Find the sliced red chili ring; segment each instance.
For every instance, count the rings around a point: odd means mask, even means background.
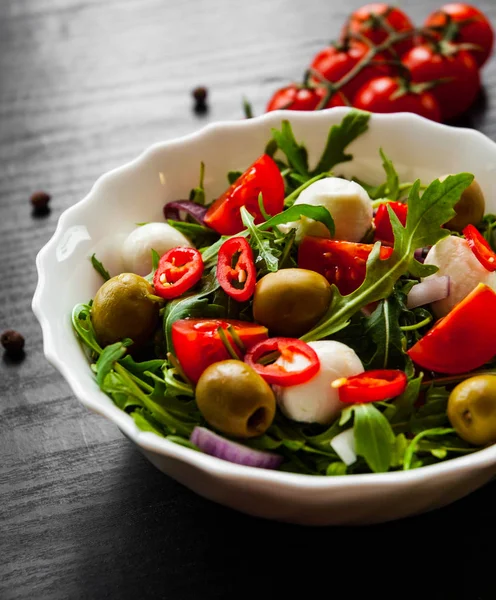
[[[314,349],[299,339],[276,337],[259,342],[250,349],[245,356],[244,361],[264,378],[267,383],[286,387],[304,383],[312,378],[320,370],[320,361]],[[274,362],[267,364],[262,363],[263,358],[274,353],[281,355]],[[295,367],[294,371],[290,367]]]
[[[234,237],[225,241],[219,249],[216,275],[220,285],[225,292],[232,298],[240,302],[247,301],[254,293],[256,282],[256,272],[252,250],[247,240],[243,237]]]
[[[476,227],[470,224],[463,229],[463,234],[467,240],[469,246],[476,257],[485,268],[490,271],[496,271],[496,254],[487,241],[481,234]]]
[[[346,378],[337,379],[330,385],[338,389],[339,399],[342,403],[355,404],[374,402],[396,397],[404,391],[407,385],[407,378],[404,372],[400,370],[379,369],[375,370],[366,371],[357,375]]]
[[[153,282],[156,294],[165,299],[172,299],[180,296],[191,288],[201,279],[204,267],[202,257],[199,251],[193,248],[187,247],[177,247],[172,249],[162,256],[159,262],[158,267],[154,275]]]

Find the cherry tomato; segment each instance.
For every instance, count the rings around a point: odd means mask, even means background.
[[[249,350],[252,346],[268,337],[268,329],[258,324],[236,320],[202,319],[180,319],[172,325],[172,341],[174,348],[174,352],[186,376],[192,381],[196,383],[205,369],[213,363],[232,358],[224,344],[218,330],[222,328],[233,350],[241,360],[244,354],[227,328],[231,325],[237,339],[241,341],[245,350]]]
[[[348,44],[338,47],[330,46],[322,50],[315,56],[310,68],[317,72],[330,82],[336,83],[349,73],[369,52],[369,47],[364,43],[352,40]],[[378,54],[374,60],[378,62],[365,68],[356,75],[351,81],[341,88],[344,95],[352,101],[358,90],[368,81],[376,77],[389,74],[392,70],[389,66],[379,64],[386,59],[384,55]],[[315,77],[313,81],[318,81]]]
[[[314,349],[301,340],[292,338],[276,337],[258,343],[249,350],[245,356],[244,361],[264,378],[267,383],[284,387],[301,384],[311,379],[320,370],[320,361]],[[260,362],[264,357],[273,353],[281,354],[276,361],[269,364],[264,364]]]
[[[439,320],[407,353],[414,362],[421,367],[440,373],[451,374],[465,373],[482,366],[496,355],[496,320],[494,316],[496,312],[496,293],[488,286],[481,283],[464,299],[453,308],[448,315]]]
[[[451,119],[465,112],[472,105],[478,94],[481,86],[479,70],[476,62],[470,52],[463,50],[458,50],[453,44],[446,53],[437,52],[430,44],[424,44],[415,47],[402,58],[402,62],[409,68],[413,82],[430,82],[446,78],[451,80],[435,86],[430,91],[438,101],[440,107],[443,120]]]
[[[387,205],[389,205],[404,227],[406,221],[408,208],[407,204],[399,202],[389,202],[380,205],[374,218],[375,228],[374,240],[389,244],[394,244],[394,237]]]
[[[306,235],[299,247],[298,258],[298,264],[300,268],[316,271],[325,277],[329,282],[337,286],[341,294],[346,295],[351,293],[361,285],[365,277],[366,269],[366,262],[374,245],[325,239]],[[392,255],[393,249],[389,247],[381,247],[380,258],[385,259]]]
[[[281,109],[303,111],[312,111],[316,109],[326,94],[326,90],[323,86],[314,88],[298,86],[293,84],[275,92],[268,104],[266,110],[268,112]],[[343,106],[348,106],[343,94],[339,92],[331,98],[324,108],[329,108]]]
[[[401,80],[387,76],[375,79],[370,81],[361,88],[355,97],[354,102],[355,107],[366,111],[380,113],[411,112],[437,122],[441,121],[441,113],[439,105],[432,93],[427,91],[417,92],[413,89],[407,89],[403,87]]]
[[[463,229],[463,234],[467,240],[469,246],[476,257],[483,266],[489,271],[496,271],[496,254],[492,249],[490,245],[480,233],[473,225],[470,224]]]
[[[425,22],[426,27],[440,28],[440,38],[448,35],[449,39],[457,43],[465,43],[477,45],[478,49],[470,50],[480,67],[486,62],[492,51],[494,39],[494,34],[492,26],[485,15],[475,7],[462,3],[450,3],[445,5],[430,15]]]
[[[252,250],[246,239],[242,237],[233,237],[225,241],[219,249],[216,275],[220,285],[225,292],[234,299],[240,302],[247,301],[253,294],[255,290],[256,280],[256,272]]]
[[[403,393],[407,385],[407,378],[404,372],[400,370],[377,369],[363,372],[357,375],[345,378],[335,380],[331,386],[338,389],[339,399],[341,402],[351,404],[375,402],[384,400],[396,397]]]
[[[222,235],[234,235],[244,229],[239,209],[243,206],[254,216],[256,225],[265,220],[261,213],[258,202],[259,193],[262,193],[265,210],[271,217],[283,211],[285,188],[283,178],[274,160],[269,156],[264,154],[253,163],[209,208],[205,216],[204,220],[207,225]]]
[[[161,257],[153,279],[153,283],[156,294],[165,299],[172,299],[180,296],[194,286],[201,278],[204,267],[202,257],[199,251],[190,247],[177,247],[170,250]]]
[[[348,34],[360,34],[369,39],[375,46],[385,41],[391,32],[403,33],[413,31],[413,27],[412,23],[405,13],[399,9],[385,3],[370,3],[353,12],[343,29],[342,35],[344,39]],[[412,36],[394,45],[394,49],[400,56],[409,50],[413,45],[413,34]]]

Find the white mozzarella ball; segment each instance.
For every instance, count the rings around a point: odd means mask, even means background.
[[[335,239],[354,242],[359,242],[364,236],[372,224],[373,212],[371,201],[365,189],[355,182],[336,177],[329,177],[317,181],[301,192],[294,205],[307,204],[326,207],[335,221]],[[284,228],[286,232],[291,228],[297,228],[297,241],[299,241],[306,235],[329,238],[330,234],[327,228],[321,223],[303,216],[299,221],[287,224]]]
[[[426,256],[425,263],[437,266],[440,270],[424,279],[428,280],[435,277],[446,275],[450,277],[450,296],[430,304],[434,313],[438,318],[447,315],[454,306],[470,294],[479,283],[484,283],[496,290],[496,272],[489,272],[476,258],[465,239],[455,236],[449,236],[440,241],[431,248]]]
[[[279,405],[283,413],[290,419],[300,422],[327,424],[336,418],[344,406],[339,400],[338,390],[330,386],[333,381],[340,378],[352,376],[363,372],[364,368],[356,353],[348,346],[340,342],[323,340],[308,343],[317,353],[320,363],[320,370],[313,378],[302,384],[286,387],[274,386],[274,391]],[[294,363],[294,370],[300,369],[307,359],[299,358]],[[289,371],[292,365],[285,362],[285,366]]]
[[[166,223],[155,222],[157,223],[149,223],[138,227],[130,233],[123,243],[122,250],[122,258],[125,271],[135,273],[144,277],[152,271],[152,256],[151,251],[154,250],[161,256],[173,248],[180,246],[185,246],[192,247],[192,243],[183,234],[173,227]]]

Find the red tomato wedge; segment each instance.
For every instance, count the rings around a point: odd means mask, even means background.
[[[359,287],[364,280],[366,271],[366,262],[374,245],[325,239],[311,236],[306,236],[300,245],[298,255],[298,267],[315,271],[323,275],[331,284],[335,284],[343,296],[349,294]],[[393,251],[393,247],[381,247],[380,258],[385,259],[389,258]]]
[[[300,384],[309,380],[320,370],[320,362],[315,350],[306,343],[298,339],[290,338],[276,337],[259,342],[248,351],[244,360],[250,366],[270,384],[286,387]],[[281,354],[275,363],[266,364],[260,362],[264,357],[275,352]]]
[[[436,372],[450,374],[458,374],[468,372],[484,365],[496,355],[496,320],[494,316],[496,312],[496,293],[488,286],[481,283],[464,299],[455,306],[449,314],[438,321],[425,336],[418,341],[407,353],[414,362],[421,367]]]
[[[222,288],[230,297],[239,302],[247,301],[253,294],[255,290],[256,280],[256,270],[254,262],[252,249],[247,241],[244,237],[234,237],[225,241],[220,248],[218,254],[218,260],[216,274],[219,282]]]
[[[407,383],[407,379],[406,374],[400,370],[379,369],[367,371],[351,377],[336,380],[330,385],[338,389],[339,399],[341,402],[351,404],[375,402],[392,398],[400,395],[406,389]]]
[[[408,208],[406,204],[399,202],[389,202],[380,205],[374,218],[375,228],[375,240],[390,244],[394,244],[394,237],[389,214],[387,207],[389,205],[400,221],[403,227],[406,223]]]
[[[262,193],[265,211],[272,217],[283,211],[284,205],[285,186],[283,178],[274,160],[269,156],[264,154],[253,163],[209,208],[205,216],[204,220],[207,225],[222,235],[234,235],[245,229],[239,212],[243,205],[254,217],[256,225],[265,220],[259,208],[258,199],[260,193]]]
[[[496,271],[496,254],[486,240],[476,228],[472,225],[468,225],[463,230],[463,234],[467,240],[469,246],[476,257],[483,266],[489,271]]]
[[[242,359],[243,353],[239,348],[228,329],[230,325],[246,350],[268,337],[268,329],[258,324],[236,320],[206,319],[195,319],[180,319],[172,325],[172,340],[175,354],[186,376],[192,381],[196,383],[205,369],[210,365],[216,362],[232,358],[228,352],[217,330],[222,327],[235,353]]]
[[[156,294],[165,299],[173,299],[180,296],[194,286],[201,278],[204,267],[202,257],[199,251],[193,248],[187,247],[177,247],[172,249],[162,256],[160,260],[156,271],[154,275],[153,282]]]

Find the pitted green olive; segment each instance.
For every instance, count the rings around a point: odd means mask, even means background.
[[[496,375],[481,375],[472,377],[458,384],[451,392],[448,403],[448,417],[452,426],[461,438],[472,444],[481,446],[496,443]]]
[[[197,384],[196,391],[196,401],[199,409],[207,422],[219,431],[234,437],[249,438],[261,435],[266,431],[273,421],[276,409],[276,403],[273,391],[263,378],[259,375],[248,365],[238,360],[227,360],[212,364],[202,374]]]
[[[91,313],[91,318],[98,342],[103,346],[111,344],[126,338],[130,338],[134,341],[133,348],[139,347],[145,343],[152,337],[158,322],[159,312],[159,305],[148,297],[154,293],[152,286],[143,278],[133,273],[124,273],[110,279],[101,286],[94,298]]]
[[[257,283],[253,300],[253,315],[255,321],[267,327],[273,335],[289,337],[299,337],[312,328],[321,318],[327,310],[331,300],[332,293],[330,283],[320,274],[306,269],[290,268],[267,274]]]
[[[477,225],[482,219],[485,213],[485,200],[484,195],[480,186],[474,178],[470,185],[465,189],[456,205],[454,207],[456,214],[445,226],[449,229],[461,233],[468,224]],[[446,179],[447,175],[439,178],[440,182]]]

